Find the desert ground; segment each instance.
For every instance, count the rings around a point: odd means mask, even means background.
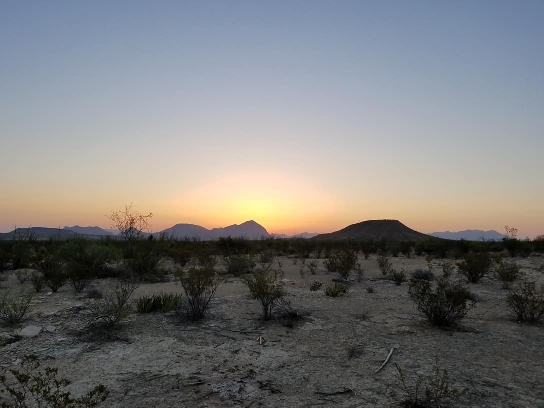
[[[111,393],[101,407],[213,407],[217,406],[266,407],[395,407],[406,397],[396,366],[402,367],[408,386],[413,386],[418,375],[433,375],[437,357],[439,368],[448,370],[451,385],[468,390],[452,407],[544,407],[544,324],[516,323],[505,302],[506,292],[492,276],[468,287],[481,299],[455,329],[445,330],[431,326],[409,298],[407,282],[397,287],[391,280],[383,279],[374,254],[367,261],[361,256],[359,260],[365,271],[361,283],[355,277],[346,294],[336,298],[326,296],[322,290],[310,291],[312,281],[331,282],[339,274],[327,272],[321,259],[315,276],[308,273],[302,279],[295,258],[281,257],[286,296],[303,317],[290,328],[276,320],[262,321],[259,301],[251,298],[247,287],[236,277],[224,275],[205,320],[194,323],[174,313],[132,314],[123,321],[114,338],[100,339],[82,335],[90,318],[89,299],[86,294],[76,295],[72,287],[67,284],[56,293],[43,292],[35,295],[30,317],[16,327],[1,326],[0,364],[3,368],[18,367],[24,355],[35,352],[44,366],[58,367],[60,375],[73,381],[68,390],[78,396],[98,384],[104,384]],[[515,260],[529,278],[544,282],[544,255]],[[182,291],[172,276],[168,283],[141,284],[134,294],[133,301],[144,294]],[[425,258],[395,257],[392,265],[409,270],[428,268]],[[0,294],[31,288],[30,283],[20,284],[11,271],[6,282],[0,284]],[[28,325],[42,328],[39,334],[7,341]],[[96,280],[92,285],[105,293],[115,285],[114,280]],[[393,347],[389,362],[376,374]]]

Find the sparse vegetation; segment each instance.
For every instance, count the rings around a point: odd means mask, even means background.
[[[438,359],[435,364],[435,370],[434,375],[430,376],[419,375],[415,381],[414,385],[408,385],[403,371],[398,364],[395,364],[401,385],[405,396],[400,405],[406,408],[439,408],[445,406],[444,403],[455,401],[459,399],[466,394],[467,390],[454,387],[451,381],[447,369],[440,369]]]
[[[391,258],[383,254],[379,254],[381,255],[378,255],[377,260],[378,266],[382,274],[382,275],[386,276],[391,274],[392,270],[392,265]]]
[[[63,265],[56,254],[50,252],[46,248],[42,247],[37,253],[33,262],[33,266],[42,274],[44,285],[50,288],[53,293],[55,293],[66,283],[67,277],[63,268]]]
[[[12,407],[17,408],[37,407],[44,408],[74,408],[78,407],[85,408],[96,407],[107,399],[109,392],[105,386],[101,385],[96,386],[81,397],[75,398],[66,388],[71,384],[69,380],[58,377],[58,368],[49,367],[40,370],[40,363],[36,355],[30,354],[23,357],[20,370],[11,367],[0,374],[0,382],[3,386],[0,390],[0,406],[4,408]]]
[[[416,269],[410,273],[412,277],[412,279],[421,279],[425,280],[430,281],[430,282],[435,280],[435,276],[433,272],[429,270],[420,269]]]
[[[407,276],[405,270],[403,269],[399,270],[401,271],[396,271],[394,268],[391,272],[392,279],[395,283],[399,287],[402,283],[407,281],[406,276]]]
[[[246,254],[245,255],[239,254],[234,254],[224,258],[223,260],[227,273],[233,274],[235,276],[241,276],[250,273],[256,265],[253,256]],[[268,262],[264,263],[268,265]]]
[[[41,292],[44,286],[44,280],[43,276],[40,272],[34,271],[31,275],[30,279],[32,284],[34,288],[37,293]]]
[[[329,272],[338,272],[343,280],[347,280],[352,270],[356,268],[357,262],[357,254],[353,250],[347,249],[343,249],[332,252],[328,260],[324,261],[324,265]]]
[[[284,298],[280,298],[275,304],[273,310],[274,316],[283,326],[288,327],[294,327],[295,322],[301,319],[302,315],[292,306],[290,301]]]
[[[463,262],[458,263],[459,273],[465,276],[469,282],[473,283],[477,283],[483,277],[488,274],[491,268],[492,264],[492,260],[488,252],[480,252],[476,253],[470,252],[465,255]]]
[[[24,320],[31,308],[32,295],[23,293],[18,296],[12,296],[8,293],[4,293],[0,299],[0,320],[1,320],[10,325],[19,323]]]
[[[511,311],[519,322],[534,322],[544,318],[544,285],[537,289],[536,282],[525,280],[520,282],[516,290],[512,290],[507,297],[507,303]]]
[[[336,283],[329,285],[325,288],[325,294],[330,297],[337,297],[343,294],[347,293],[347,287],[344,285],[340,283],[336,282]]]
[[[409,286],[409,293],[411,300],[415,303],[418,310],[424,314],[433,325],[443,327],[451,326],[460,320],[463,319],[470,309],[475,306],[476,302],[475,298],[462,283],[452,281],[448,278],[440,277],[437,282],[434,288],[431,282],[421,279],[411,279]]]
[[[244,278],[243,281],[247,286],[253,299],[258,299],[261,303],[262,311],[264,320],[271,320],[273,309],[284,293],[279,281],[277,272],[259,270]]]
[[[115,286],[114,291],[108,294],[101,299],[95,300],[90,307],[94,321],[93,323],[110,330],[116,326],[126,317],[127,317],[131,310],[129,300],[134,292],[138,288],[138,283],[133,279],[125,279]]]
[[[310,291],[317,291],[322,287],[323,283],[319,281],[314,281],[310,286]]]
[[[151,313],[155,312],[166,313],[172,311],[177,311],[180,309],[182,302],[182,297],[180,294],[168,293],[162,293],[149,296],[143,296],[138,299],[136,304],[136,308],[139,313]]]
[[[316,275],[318,266],[318,261],[316,260],[311,260],[306,263],[308,269],[311,275]]]
[[[29,272],[26,270],[16,270],[15,273],[17,280],[22,284],[26,283],[30,276]]]
[[[200,267],[192,267],[186,272],[179,275],[179,279],[185,293],[188,305],[187,314],[190,320],[198,320],[202,319],[207,311],[209,304],[217,289],[219,282],[215,269],[205,266]]]
[[[502,284],[502,289],[508,289],[514,281],[520,279],[522,275],[519,267],[515,261],[500,258],[496,263],[493,271],[494,275]]]

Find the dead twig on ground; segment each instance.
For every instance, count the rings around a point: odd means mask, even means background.
[[[380,367],[375,371],[375,375],[376,374],[382,370],[389,361],[395,349],[399,347],[400,346],[396,345],[392,347],[387,357]]]

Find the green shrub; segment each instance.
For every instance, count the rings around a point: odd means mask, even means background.
[[[316,260],[311,260],[313,261],[308,261],[306,265],[311,274],[312,275],[316,275],[318,266],[318,261]]]
[[[324,262],[324,266],[331,272],[338,272],[343,279],[346,280],[348,279],[351,272],[356,267],[357,263],[357,255],[354,250],[346,249],[338,250],[331,253],[328,259]]]
[[[163,282],[167,280],[166,274],[159,268],[160,254],[154,250],[152,242],[148,241],[138,242],[137,246],[134,242],[132,245],[137,249],[124,260],[129,273],[141,281],[150,282]]]
[[[253,299],[258,299],[261,303],[263,315],[263,319],[267,320],[271,319],[274,306],[281,298],[284,294],[283,289],[280,285],[277,272],[265,271],[260,270],[244,278],[243,281],[247,286]]]
[[[322,287],[323,283],[319,281],[314,281],[310,286],[310,291],[317,291]]]
[[[468,252],[464,257],[463,261],[458,264],[459,269],[459,273],[465,276],[469,282],[476,283],[483,277],[488,274],[491,268],[492,264],[492,260],[488,252],[478,252],[480,253]]]
[[[436,326],[451,326],[465,317],[469,310],[475,305],[476,301],[475,297],[468,291],[466,287],[459,282],[453,282],[447,278],[442,277],[437,280],[436,286],[433,290],[433,286],[430,281],[419,279],[414,279],[410,281],[409,288],[409,293],[411,300],[415,303],[418,310],[424,314],[431,323]]]
[[[288,327],[294,327],[295,322],[301,319],[302,315],[294,308],[292,306],[290,301],[284,298],[280,298],[278,302],[274,306],[274,316],[283,326]]]
[[[400,406],[407,408],[439,408],[446,405],[443,404],[460,399],[468,391],[465,389],[453,388],[447,369],[440,370],[437,359],[435,366],[435,370],[434,375],[430,376],[419,375],[414,384],[409,386],[406,381],[404,373],[399,365],[395,364],[397,371],[405,396],[401,402]]]
[[[148,313],[157,312],[164,313],[172,311],[176,311],[180,309],[182,300],[181,295],[176,294],[172,293],[163,293],[149,296],[143,296],[137,300],[136,306],[138,313]]]
[[[519,283],[517,290],[512,290],[507,297],[507,303],[510,309],[518,321],[523,322],[532,322],[540,320],[544,317],[544,286],[541,286],[538,290],[535,282],[526,280]]]
[[[188,307],[187,314],[190,320],[200,320],[204,317],[210,302],[216,292],[219,282],[215,269],[207,267],[193,267],[179,276],[180,281],[186,296]]]
[[[10,325],[19,323],[24,320],[25,317],[32,308],[31,303],[33,296],[30,294],[22,294],[13,298],[7,293],[0,298],[0,319]]]
[[[66,283],[67,277],[64,270],[63,265],[57,255],[48,251],[42,246],[34,258],[33,263],[34,268],[41,272],[45,286],[49,287],[54,294]]]
[[[519,279],[522,275],[519,266],[513,261],[503,259],[499,259],[496,264],[493,270],[494,275],[497,279],[501,281],[503,289],[508,289],[515,280]]]
[[[34,288],[37,293],[41,292],[45,284],[43,275],[40,272],[34,271],[31,275],[30,279],[32,284]]]
[[[104,385],[98,385],[79,398],[75,398],[66,389],[70,384],[69,380],[58,377],[58,369],[49,367],[41,370],[37,355],[27,355],[23,357],[20,371],[14,368],[3,371],[0,375],[0,382],[3,386],[0,390],[0,402],[2,407],[26,408],[31,407],[54,408],[77,407],[88,408],[98,406],[107,399],[109,392]]]
[[[429,270],[417,269],[411,272],[412,279],[421,279],[429,281],[433,281],[435,280],[435,276],[433,272]]]
[[[393,281],[394,281],[397,286],[400,286],[402,283],[407,281],[406,277],[406,273],[404,269],[399,270],[401,271],[396,271],[394,268],[391,272],[391,276]]]
[[[252,256],[250,255],[245,255],[235,254],[224,258],[224,262],[227,273],[233,274],[235,276],[240,276],[251,272],[256,265]]]
[[[447,278],[448,277],[450,277],[455,270],[455,264],[454,266],[453,262],[444,260],[439,263],[440,268],[441,266],[443,276]]]
[[[390,275],[393,269],[392,266],[391,258],[383,254],[379,254],[381,255],[378,255],[377,260],[378,266],[383,276]]]
[[[108,329],[117,326],[131,311],[129,300],[138,285],[134,279],[128,279],[122,281],[116,285],[114,291],[108,294],[102,299],[95,300],[90,307],[94,323]]]
[[[333,297],[337,297],[347,292],[347,287],[344,285],[340,283],[337,282],[331,285],[330,285],[325,288],[325,294],[328,296]]]

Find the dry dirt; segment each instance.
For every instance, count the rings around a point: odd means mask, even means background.
[[[123,322],[116,341],[99,342],[80,335],[90,317],[87,297],[74,294],[71,286],[65,286],[54,294],[40,293],[33,299],[34,308],[29,318],[17,328],[1,326],[0,331],[4,336],[28,325],[52,326],[56,329],[0,347],[0,363],[4,368],[17,366],[25,354],[36,353],[44,365],[57,366],[62,376],[72,380],[71,391],[77,396],[99,383],[106,385],[111,392],[103,407],[211,407],[218,406],[267,407],[390,407],[397,406],[404,397],[395,364],[403,368],[410,384],[418,374],[432,374],[436,356],[442,369],[446,367],[455,386],[468,388],[468,393],[452,406],[466,407],[544,407],[544,324],[518,324],[511,316],[504,300],[506,293],[497,281],[487,278],[469,288],[482,299],[462,322],[459,329],[446,331],[430,326],[415,308],[408,295],[408,283],[398,286],[382,278],[373,255],[369,260],[359,259],[365,270],[363,282],[353,282],[347,294],[338,298],[326,297],[323,291],[311,292],[308,285],[316,279],[328,283],[338,275],[325,272],[322,259],[316,276],[308,274],[302,280],[292,258],[282,258],[287,296],[294,307],[308,315],[291,329],[276,321],[262,322],[259,302],[249,297],[247,288],[236,278],[228,276],[219,288],[208,315],[201,323],[189,323],[175,314],[133,314]],[[526,274],[543,283],[544,256],[516,260]],[[133,299],[147,293],[181,291],[181,286],[172,283],[142,284],[135,293]],[[424,258],[394,258],[395,268],[405,267],[408,271],[427,266]],[[22,287],[12,272],[8,281],[1,284],[0,294]],[[115,281],[95,281],[95,286],[106,292]],[[388,363],[379,373],[375,373],[393,347],[397,347]],[[374,294],[367,291],[369,286],[374,287]]]

